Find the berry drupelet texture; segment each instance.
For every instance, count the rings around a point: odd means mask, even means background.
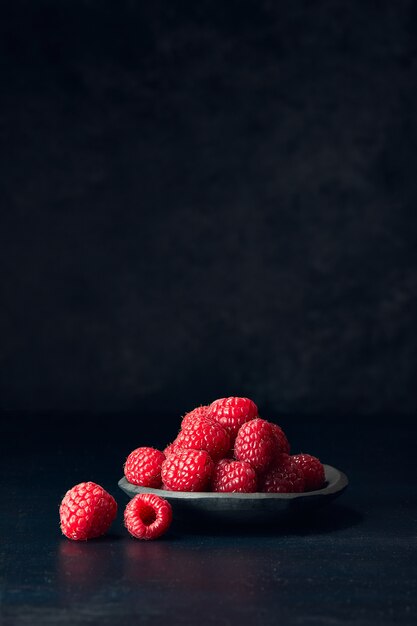
[[[163,462],[161,474],[164,488],[173,491],[207,491],[213,470],[213,462],[209,454],[203,450],[197,450],[187,449],[174,452]]]
[[[124,473],[128,481],[133,484],[140,486],[155,488],[159,488],[162,484],[161,477],[161,468],[165,458],[164,453],[152,447],[139,447],[132,451],[127,458],[124,467]]]
[[[170,527],[172,520],[172,510],[171,506],[167,500],[157,495],[149,493],[136,495],[127,505],[124,514],[124,523],[129,533],[134,537],[138,539],[148,540],[155,539],[163,535]]]
[[[60,505],[59,513],[60,515],[60,524],[62,532],[67,538],[74,540],[86,540],[101,536],[107,532],[115,518],[117,513],[117,504],[114,498],[105,490],[99,485],[90,481],[80,483],[71,488],[65,495]]]
[[[258,415],[258,409],[256,404],[248,398],[240,397],[219,398],[210,404],[207,411],[207,417],[216,421],[228,430],[232,445],[239,429],[244,423],[257,417]]]

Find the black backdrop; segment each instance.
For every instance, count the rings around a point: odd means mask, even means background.
[[[146,3],[75,0],[27,2],[18,0],[0,5],[1,96],[0,101],[1,164],[0,407],[12,410],[121,410],[177,414],[222,395],[252,396],[265,413],[346,415],[399,413],[411,415],[417,410],[417,251],[417,4],[413,2],[184,2]]]

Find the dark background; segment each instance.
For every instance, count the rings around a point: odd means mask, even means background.
[[[27,2],[21,0],[1,4],[0,31],[1,94],[0,101],[1,165],[0,408],[9,411],[121,411],[178,416],[194,406],[224,395],[246,395],[256,400],[262,414],[347,416],[403,414],[416,414],[417,320],[417,3],[406,0],[391,2],[224,2],[106,3],[84,0]]]

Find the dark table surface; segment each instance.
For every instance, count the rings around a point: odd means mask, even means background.
[[[144,437],[142,426],[129,415],[8,415],[2,419],[1,542],[1,625],[28,624],[125,624],[131,621],[143,624],[354,624],[359,625],[416,624],[417,614],[417,503],[415,447],[416,428],[410,420],[395,418],[332,421],[318,418],[277,420],[285,427],[295,450],[309,451],[320,456],[322,460],[345,471],[351,481],[348,489],[338,500],[308,518],[277,528],[226,529],[221,527],[184,526],[175,521],[167,536],[155,542],[140,542],[129,537],[122,524],[122,512],[128,498],[117,488],[124,460],[134,446],[166,443],[166,423],[153,419]],[[84,543],[69,541],[59,534],[58,505],[66,490],[83,479],[99,482],[118,499],[119,515],[108,537]]]

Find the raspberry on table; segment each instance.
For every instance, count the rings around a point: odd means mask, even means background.
[[[186,413],[182,419],[181,425],[181,429],[185,428],[194,423],[194,421],[198,419],[207,417],[208,406],[201,406],[194,408],[191,412]]]
[[[305,482],[305,491],[311,491],[321,489],[325,483],[325,474],[323,465],[317,457],[304,453],[292,455],[291,459],[298,467],[302,472]]]
[[[132,451],[127,458],[124,467],[124,473],[128,481],[133,484],[146,487],[158,488],[162,485],[161,474],[161,467],[165,457],[164,453],[152,447],[139,447]]]
[[[86,540],[101,536],[107,532],[115,518],[117,513],[117,504],[114,498],[105,490],[99,485],[90,481],[80,483],[68,490],[61,503],[59,510],[61,531],[68,538],[74,540]]]
[[[275,435],[270,423],[263,419],[257,418],[243,424],[239,430],[235,442],[235,456],[237,460],[244,461],[250,464],[256,471],[261,472],[265,471],[273,460],[277,453],[277,443]]]
[[[279,462],[274,462],[263,476],[261,486],[263,492],[272,493],[300,493],[304,491],[305,485],[304,477],[301,470],[288,454],[282,454]]]
[[[199,418],[183,427],[174,442],[177,449],[185,449],[204,450],[209,453],[213,460],[217,460],[223,458],[228,452],[230,448],[230,438],[228,433],[219,423],[203,418]]]
[[[241,461],[237,461],[230,459],[222,459],[214,467],[211,484],[211,490],[215,492],[229,492],[252,493],[256,492],[257,488],[257,478],[255,470],[248,463]]]
[[[163,487],[172,491],[203,491],[207,490],[213,469],[213,462],[209,454],[203,450],[198,450],[187,449],[180,450],[168,456],[162,466],[161,475],[163,483]]]
[[[258,409],[256,404],[248,398],[242,397],[229,397],[217,399],[210,404],[207,411],[207,417],[218,422],[229,431],[230,436],[233,443],[239,429],[244,423],[257,417],[258,415]]]
[[[172,509],[170,503],[165,499],[155,494],[147,493],[143,494],[138,494],[127,504],[124,514],[124,522],[127,529],[132,536],[136,538],[146,540],[155,539],[161,536],[167,531],[171,524],[172,520]]]

